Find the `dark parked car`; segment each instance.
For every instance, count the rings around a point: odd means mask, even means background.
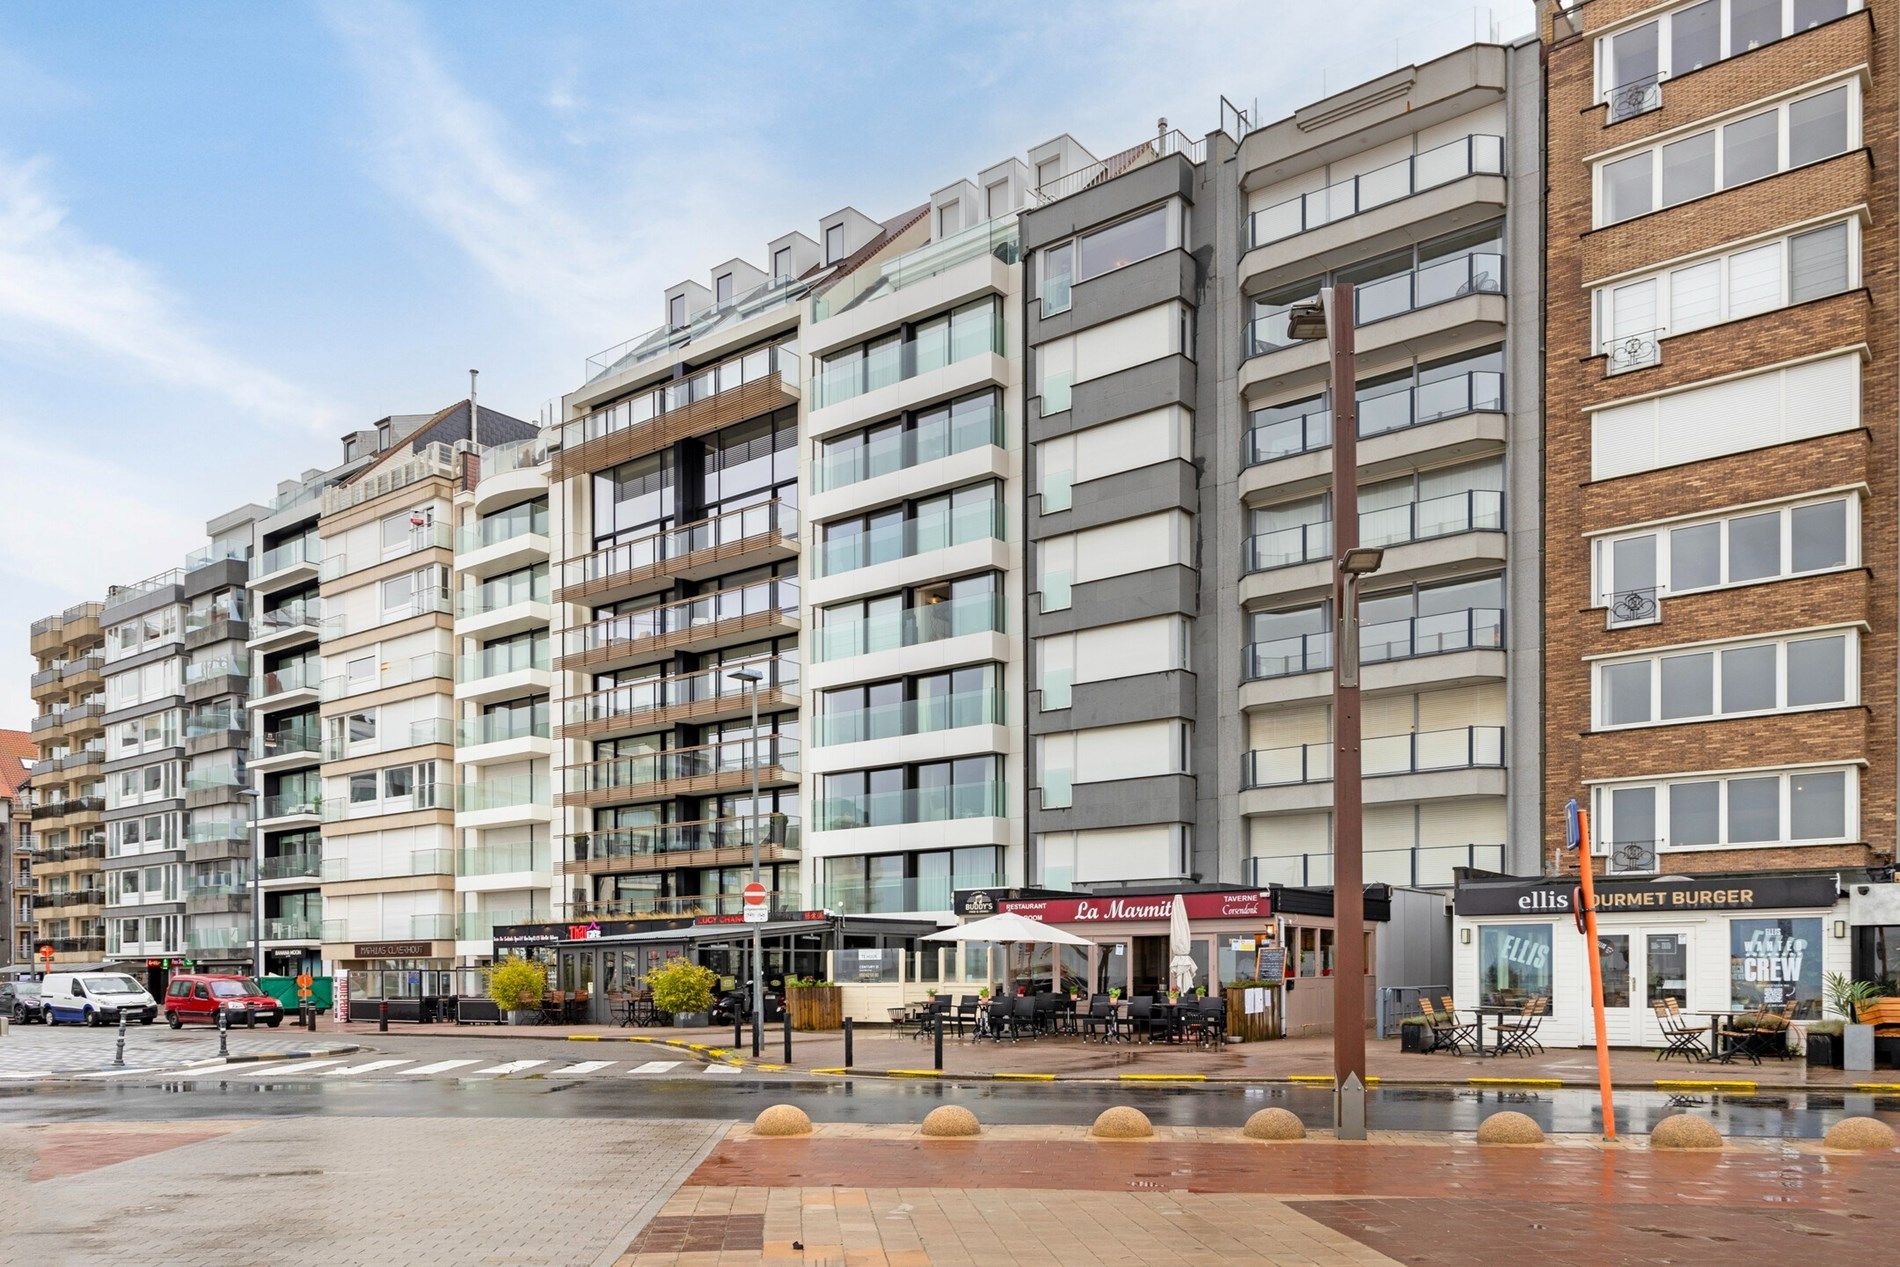
[[[10,980],[0,984],[0,1012],[10,1017],[14,1024],[25,1024],[44,1021],[40,995],[40,982]]]

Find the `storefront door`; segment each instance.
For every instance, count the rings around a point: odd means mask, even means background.
[[[1613,1046],[1657,1046],[1664,1041],[1654,1010],[1655,1003],[1673,998],[1680,1009],[1687,1010],[1689,965],[1692,961],[1692,929],[1685,927],[1631,929],[1601,932],[1598,939],[1608,1042]],[[1580,1045],[1589,1046],[1595,1041],[1588,976],[1583,981],[1582,1013],[1585,1019],[1580,1029]]]

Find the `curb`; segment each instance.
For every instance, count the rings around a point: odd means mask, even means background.
[[[196,1064],[215,1063],[227,1065],[268,1061],[310,1059],[358,1053],[364,1049],[358,1044],[346,1044],[334,1047],[305,1051],[294,1051],[236,1055],[223,1058],[212,1058],[212,1062],[195,1062]]]

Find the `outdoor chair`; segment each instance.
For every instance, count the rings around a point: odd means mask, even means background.
[[[1690,1064],[1708,1057],[1709,1053],[1703,1043],[1707,1027],[1691,1027],[1669,1004],[1674,1001],[1658,1000],[1652,1005],[1666,1046],[1658,1051],[1657,1060],[1662,1062],[1672,1055],[1680,1055]]]
[[[1017,1038],[1026,1035],[1033,1038],[1037,1033],[1038,1007],[1036,997],[1023,994],[1015,999],[1012,1013],[1013,1031]]]
[[[1152,1042],[1153,1021],[1153,996],[1139,995],[1131,998],[1128,1002],[1127,1027],[1131,1042],[1135,1032],[1138,1028],[1145,1041]]]
[[[974,1028],[978,1009],[978,999],[972,995],[964,995],[958,1001],[955,1012],[950,1018],[959,1037],[963,1035],[966,1023]]]
[[[1758,1049],[1759,1032],[1740,1023],[1741,1018],[1737,1017],[1716,1026],[1713,1031],[1715,1050],[1712,1060],[1717,1063],[1730,1064],[1739,1056],[1745,1058],[1755,1065],[1761,1064]]]
[[[1181,1026],[1183,1039],[1204,1046],[1216,1046],[1225,1041],[1226,1010],[1224,1001],[1210,997],[1197,1000],[1189,1011],[1184,1004],[1183,1021]]]
[[[1105,1042],[1113,1028],[1113,1007],[1112,1002],[1107,995],[1097,995],[1091,1000],[1087,1014],[1082,1019],[1084,1040],[1091,1035],[1099,1034]]]
[[[1451,996],[1441,996],[1439,1001],[1444,1021],[1450,1032],[1448,1036],[1453,1045],[1455,1053],[1461,1053],[1464,1046],[1475,1044],[1475,1023],[1462,1022],[1459,1018],[1459,1010]],[[1430,1000],[1421,995],[1421,1009]]]
[[[988,1023],[988,1032],[986,1036],[992,1041],[1000,1042],[1010,1037],[1011,1000],[1004,998],[995,998],[990,1001],[985,1009]]]
[[[1448,1048],[1455,1054],[1462,1054],[1464,1047],[1475,1042],[1473,1026],[1460,1023],[1452,1010],[1448,1006],[1446,1014],[1441,1015],[1428,998],[1421,996],[1419,1006],[1432,1035],[1434,1049]]]
[[[1498,1025],[1498,1054],[1513,1052],[1527,1057],[1534,1052],[1542,1053],[1544,1049],[1534,1036],[1542,1020],[1546,1002],[1543,997],[1533,997],[1526,1000],[1517,1016],[1501,1018]]]
[[[1041,994],[1034,996],[1032,1012],[1036,1034],[1040,1035],[1054,1033],[1056,1026],[1057,1014],[1061,1001],[1055,994]]]

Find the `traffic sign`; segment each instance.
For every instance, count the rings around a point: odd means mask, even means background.
[[[314,978],[311,974],[305,973],[301,973],[296,978],[296,984],[301,988],[307,989],[313,985]]]
[[[747,884],[743,890],[743,911],[745,923],[766,923],[769,912],[767,901],[767,892],[763,883],[753,882]]]

